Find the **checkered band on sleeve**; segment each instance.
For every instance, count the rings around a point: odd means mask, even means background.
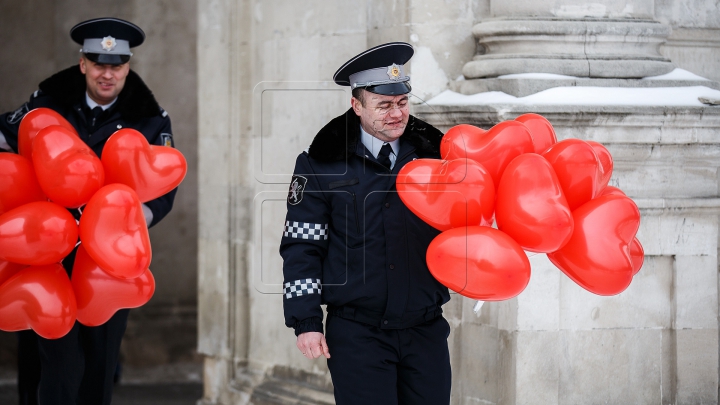
[[[320,224],[291,221],[286,221],[285,225],[284,236],[293,238],[313,240],[328,240],[328,224]]]
[[[322,287],[320,279],[303,279],[290,282],[284,283],[284,290],[285,298],[288,299],[305,295],[314,294],[321,294]]]

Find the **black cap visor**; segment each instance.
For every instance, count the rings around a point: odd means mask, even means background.
[[[411,91],[411,87],[408,82],[401,82],[397,83],[383,84],[381,85],[364,87],[364,89],[372,93],[383,95],[400,95],[409,93]]]
[[[90,60],[96,63],[100,64],[117,65],[121,65],[128,62],[130,59],[130,55],[105,54],[91,53],[84,53],[85,57]]]

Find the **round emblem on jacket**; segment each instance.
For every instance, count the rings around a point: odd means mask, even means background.
[[[289,189],[288,196],[287,200],[290,205],[297,205],[302,201],[303,195],[307,181],[306,177],[295,175],[292,178]]]

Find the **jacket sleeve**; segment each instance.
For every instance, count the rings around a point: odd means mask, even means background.
[[[175,196],[177,192],[177,187],[166,194],[153,200],[144,203],[152,212],[152,221],[148,227],[152,227],[165,217],[172,209]],[[160,125],[159,130],[154,136],[153,145],[170,146],[174,147],[172,136],[171,124],[170,119],[166,112],[163,111],[162,122]]]
[[[33,102],[39,91],[31,96],[30,100],[22,105],[18,109],[0,115],[0,150],[18,152],[18,133],[21,120],[27,113],[33,109]]]
[[[287,199],[287,214],[279,252],[283,259],[283,272],[284,276],[283,303],[286,326],[294,328],[296,335],[306,332],[323,332],[321,303],[323,262],[327,254],[330,223],[330,208],[311,165],[307,154],[303,153],[297,159],[294,174],[291,181]]]

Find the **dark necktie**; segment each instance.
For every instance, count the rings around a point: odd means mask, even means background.
[[[102,114],[103,110],[101,106],[97,106],[91,109],[89,114],[88,117],[88,123],[90,127],[94,127],[96,124],[98,117]]]
[[[392,149],[389,143],[385,143],[381,148],[377,158],[377,161],[387,168],[390,169],[391,166],[390,153],[392,153]]]

